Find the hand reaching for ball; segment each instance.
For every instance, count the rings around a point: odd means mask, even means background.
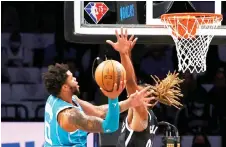
[[[96,69],[95,74],[95,78],[96,82],[99,86],[103,94],[108,97],[112,99],[118,97],[125,87],[126,83],[126,81],[124,81],[126,78],[126,72],[122,64],[117,61],[113,60],[105,60],[107,61],[103,61],[101,64],[100,63]]]
[[[152,96],[152,93],[154,92],[150,91],[149,91],[151,87],[152,86],[149,86],[145,88],[140,91],[137,90],[136,92],[130,95],[128,99],[129,99],[131,107],[135,107],[143,105],[145,105],[149,107],[154,107],[157,103],[158,102],[155,97]],[[150,102],[154,102],[155,103],[150,103]]]
[[[132,49],[136,43],[136,42],[138,38],[135,38],[134,40],[134,35],[132,35],[128,40],[128,36],[127,29],[125,29],[125,34],[123,28],[121,28],[121,33],[119,34],[117,30],[115,30],[115,34],[117,39],[117,43],[116,41],[115,43],[110,40],[106,40],[106,43],[110,44],[115,50],[122,54],[131,52]]]
[[[114,99],[118,97],[124,89],[126,84],[126,81],[121,81],[118,90],[117,87],[118,87],[116,83],[114,85],[113,91],[111,92],[109,92],[100,87],[100,89],[104,95],[111,99]]]

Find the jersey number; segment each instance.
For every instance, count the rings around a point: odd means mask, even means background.
[[[151,139],[149,139],[146,145],[146,147],[152,147],[152,143]]]
[[[50,120],[46,120],[45,123],[45,141],[51,145],[52,145],[52,141],[50,137],[50,133],[51,129],[50,131],[50,125],[48,121],[50,121],[52,119],[52,114],[53,116],[52,112],[51,108],[52,109],[50,104],[48,103],[47,102],[45,109],[45,114],[46,112],[49,116],[49,118]]]
[[[49,123],[45,121],[45,133],[46,131],[45,137],[45,141],[51,145],[52,145],[52,140],[50,138],[50,127]]]

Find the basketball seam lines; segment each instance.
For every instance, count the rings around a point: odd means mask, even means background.
[[[102,76],[102,83],[103,87],[101,87],[105,89],[104,90],[108,91],[104,84],[104,69],[107,63],[106,63],[104,67],[103,65]]]
[[[114,74],[113,79],[113,87],[111,91],[115,90],[114,89],[114,85],[115,83],[114,79],[115,81],[114,76],[115,78],[114,66],[112,60],[109,61],[111,62],[113,69],[113,76]]]

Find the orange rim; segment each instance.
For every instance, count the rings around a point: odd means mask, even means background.
[[[220,22],[223,18],[222,14],[206,13],[171,13],[169,14],[165,14],[161,15],[161,20],[167,19],[171,19],[172,18],[173,20],[176,15],[177,19],[192,19],[191,15],[192,16],[195,16],[192,18],[197,20],[198,18],[202,19],[200,18],[205,17],[207,19],[214,18],[214,17],[218,19]],[[187,17],[187,18],[185,17],[186,15]]]
[[[161,20],[167,24],[165,25],[170,25],[170,26],[172,29],[172,35],[173,35],[179,38],[193,38],[196,36],[197,28],[200,26],[198,25],[209,24],[213,24],[214,22],[218,22],[222,21],[223,17],[221,14],[207,13],[171,13],[169,14],[165,14],[161,15]]]

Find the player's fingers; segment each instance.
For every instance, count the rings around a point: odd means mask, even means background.
[[[127,39],[128,38],[127,29],[125,29],[125,39]]]
[[[148,94],[146,95],[148,96],[149,95],[153,95],[154,91],[153,89],[150,90],[151,87],[146,87],[148,88],[147,91],[144,91],[144,95]]]
[[[144,101],[149,103],[151,101],[155,100],[155,97],[147,97],[149,98],[144,98]]]
[[[143,103],[147,106],[152,107],[154,107],[158,102],[157,100],[155,103],[151,103],[151,104],[148,102]]]
[[[155,106],[158,102],[157,100],[153,105]]]
[[[113,89],[113,91],[117,91],[117,83],[115,83]]]
[[[143,96],[146,97],[152,94],[150,93],[152,92],[146,91],[148,92],[145,92]]]
[[[136,92],[130,95],[129,96],[130,98],[135,96],[136,94]]]
[[[135,38],[132,42],[131,46],[132,46],[133,48],[136,43],[138,39],[139,38]]]
[[[126,80],[123,81],[122,89],[124,89],[126,85]]]
[[[145,91],[149,90],[151,87],[152,86],[148,86],[144,88]]]
[[[146,103],[144,104],[149,107],[153,107],[155,105]]]
[[[151,87],[152,86],[148,86],[146,87],[139,92],[144,93],[148,91]]]
[[[121,26],[121,38],[124,38],[123,28]]]
[[[119,30],[115,30],[115,34],[118,41],[120,38],[118,31]]]
[[[133,41],[134,35],[132,35],[129,39],[129,41]]]
[[[148,103],[149,103],[150,100],[146,99],[142,99],[143,102]]]
[[[110,40],[106,40],[106,43],[110,44],[113,48],[115,44],[113,44],[115,43]]]
[[[134,93],[130,95],[130,97],[134,97],[138,95],[138,91],[137,89],[135,93],[134,91]]]
[[[136,91],[135,96],[140,96],[141,92],[137,90]]]
[[[117,90],[122,91],[123,90],[124,82],[122,81],[120,81],[119,89]]]
[[[122,81],[121,81],[120,85],[120,89],[121,91],[125,88],[126,84],[126,80]]]

